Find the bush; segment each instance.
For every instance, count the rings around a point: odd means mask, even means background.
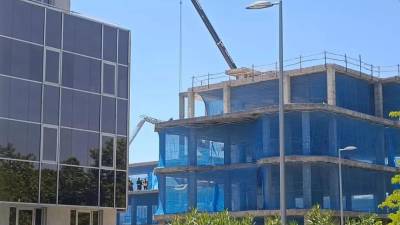
[[[214,214],[205,213],[201,213],[196,210],[192,210],[191,212],[185,215],[175,217],[170,224],[171,225],[253,225],[253,217],[248,216],[248,217],[237,219],[239,218],[234,218],[226,211]]]

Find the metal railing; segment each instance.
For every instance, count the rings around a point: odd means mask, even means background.
[[[285,71],[292,70],[301,70],[307,67],[321,65],[336,64],[345,68],[346,71],[350,70],[358,72],[360,75],[364,74],[373,77],[383,78],[388,77],[400,76],[400,64],[389,66],[378,66],[365,62],[360,55],[357,58],[351,57],[344,53],[344,55],[326,51],[308,55],[301,55],[298,57],[284,60],[284,67]],[[196,76],[192,76],[191,85],[192,88],[198,86],[208,86],[212,84],[235,79],[234,76],[228,75],[224,72],[220,72],[218,73],[210,73]],[[278,62],[269,64],[253,66],[251,66],[243,79],[253,79],[258,76],[261,76],[266,73],[274,74],[278,75]]]

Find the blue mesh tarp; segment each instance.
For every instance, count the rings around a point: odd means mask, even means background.
[[[318,73],[306,75],[298,76],[291,77],[290,81],[291,85],[291,103],[327,103],[327,81],[326,72],[322,73]]]
[[[215,89],[217,90],[212,90],[204,92],[200,92],[199,94],[202,98],[205,104],[206,115],[209,116],[211,116],[223,114],[223,90],[221,89]]]
[[[273,105],[278,105],[278,80],[274,80],[266,81],[245,85],[234,87],[231,88],[231,111],[234,112],[246,111],[251,109],[263,107]]]
[[[393,111],[399,111],[400,109],[400,84],[398,83],[385,83],[387,84],[383,84],[382,88],[383,94],[383,113],[385,118],[389,118],[389,113]]]
[[[337,106],[368,114],[373,115],[375,114],[374,93],[374,87],[373,83],[346,75],[340,73],[336,73],[336,102]]]

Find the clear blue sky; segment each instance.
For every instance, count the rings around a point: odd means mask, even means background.
[[[132,53],[131,130],[135,127],[140,115],[145,114],[164,120],[178,117],[178,90],[179,0],[72,0],[72,9],[83,14],[130,29],[132,33]],[[400,63],[400,0],[395,0],[286,0],[284,5],[285,59],[327,50],[350,55],[356,57],[361,54],[364,60],[375,65],[392,65]],[[259,65],[277,61],[277,8],[260,11],[248,11],[243,8],[254,0],[200,0],[205,10],[236,62],[240,66]],[[183,0],[184,54],[183,81],[187,89],[192,75],[224,71],[226,66],[204,25],[189,0]],[[153,132],[153,126],[146,125],[136,139],[131,149],[130,162],[138,162],[158,160],[158,135]]]

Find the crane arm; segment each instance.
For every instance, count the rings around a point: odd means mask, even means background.
[[[237,67],[220,38],[212,25],[200,4],[198,0],[191,0],[191,1],[195,8],[214,40],[216,44],[224,58],[231,70],[232,69],[237,69]]]
[[[145,122],[147,122],[155,125],[156,124],[162,122],[162,121],[148,116],[142,115],[141,118],[142,118],[138,123],[132,135],[128,146],[130,146],[143,126]]]

